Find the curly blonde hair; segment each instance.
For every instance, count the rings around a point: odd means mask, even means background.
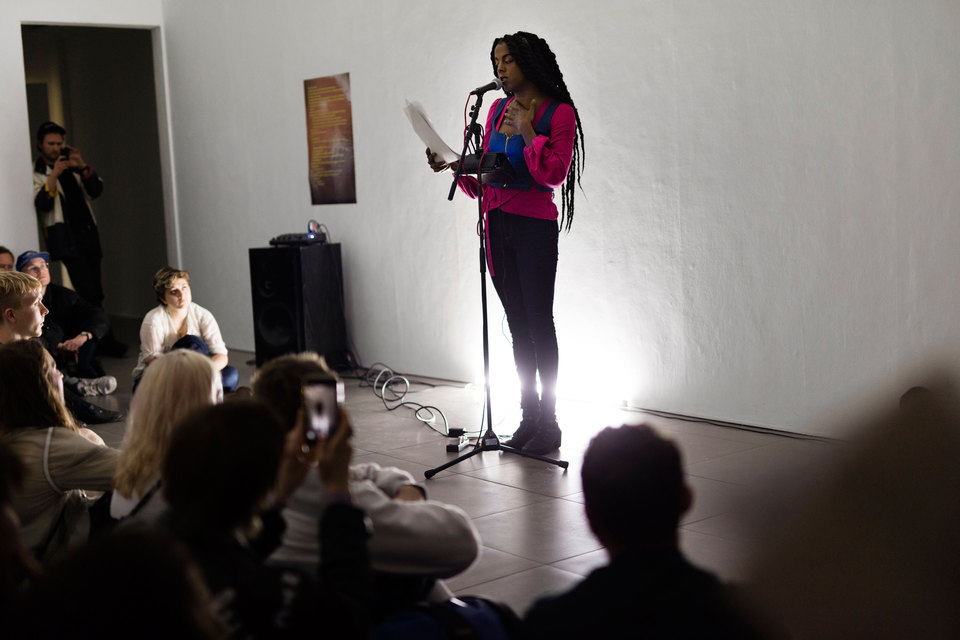
[[[211,359],[193,351],[179,349],[161,355],[148,366],[133,398],[121,447],[121,454],[113,481],[114,488],[120,495],[129,498],[135,494],[142,495],[158,479],[173,434],[187,415],[199,408],[214,404],[215,385],[220,383],[220,375]]]

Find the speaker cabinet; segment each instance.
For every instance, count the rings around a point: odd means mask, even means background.
[[[347,346],[344,310],[340,244],[313,244],[301,246],[281,246],[266,248],[251,248],[249,252],[255,337],[256,363],[258,367],[277,356],[292,352],[314,351],[324,356],[331,367],[341,367],[347,363]]]

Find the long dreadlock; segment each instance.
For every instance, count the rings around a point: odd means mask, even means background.
[[[568,90],[554,54],[545,40],[534,34],[521,31],[511,35],[506,35],[494,41],[490,55],[495,77],[497,72],[497,66],[494,60],[494,50],[498,44],[505,43],[513,58],[527,79],[552,99],[568,104],[573,108],[576,120],[576,127],[571,165],[561,189],[561,209],[560,228],[569,231],[574,214],[574,202],[575,186],[580,186],[580,180],[585,159],[584,140],[579,114]]]

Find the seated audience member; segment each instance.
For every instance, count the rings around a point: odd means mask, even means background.
[[[44,639],[102,640],[112,638],[211,640],[229,637],[222,621],[217,619],[215,606],[196,566],[183,546],[163,531],[132,527],[116,531],[68,554],[58,562],[26,592],[21,606],[15,615],[7,618],[17,633],[10,636]],[[94,597],[104,607],[91,609],[90,597]]]
[[[690,564],[678,548],[678,523],[692,502],[691,489],[685,484],[679,448],[646,425],[603,429],[591,442],[583,458],[582,481],[586,515],[592,531],[607,550],[611,561],[567,592],[537,600],[523,620],[527,638],[747,638],[758,637],[744,623],[725,588],[715,576]]]
[[[42,302],[42,285],[34,277],[14,271],[0,271],[0,344],[8,343],[29,338],[41,336],[45,316],[49,312]]]
[[[41,336],[47,309],[42,302],[42,286],[39,280],[28,274],[15,271],[0,271],[0,344]],[[116,421],[122,418],[122,413],[105,409],[84,400],[75,389],[67,385],[64,389],[64,398],[68,408],[78,420],[92,424]]]
[[[114,377],[105,375],[101,366],[95,355],[98,343],[110,330],[109,318],[104,310],[88,302],[72,290],[51,282],[48,260],[50,254],[31,250],[20,254],[17,260],[17,270],[37,278],[41,284],[42,303],[49,310],[44,322],[41,340],[55,358],[62,372],[75,368],[76,374],[71,381],[84,396],[106,395],[116,390],[117,382]]]
[[[88,429],[78,427],[62,402],[62,377],[50,355],[38,340],[21,340],[0,346],[0,432],[2,439],[23,462],[26,474],[22,490],[16,494],[13,504],[20,522],[24,544],[40,561],[47,562],[73,544],[87,539],[90,523],[88,510],[92,498],[85,491],[99,492],[108,490],[116,467],[119,451],[104,446],[101,437]]]
[[[19,520],[13,506],[14,494],[22,489],[26,473],[23,463],[7,444],[0,440],[0,620],[8,620],[10,615],[17,607],[22,586],[41,576],[41,566],[24,545],[19,531]]]
[[[392,603],[400,606],[426,597],[437,579],[456,575],[471,565],[479,553],[479,535],[466,514],[457,507],[425,499],[425,489],[403,470],[371,463],[359,463],[350,467],[351,492],[355,504],[367,514],[373,524],[369,547],[371,565],[376,572],[375,581],[385,605]],[[253,386],[254,396],[279,412],[287,429],[293,428],[302,403],[301,394],[303,380],[309,376],[336,377],[316,353],[302,353],[282,356],[267,363],[257,371]],[[315,568],[320,551],[315,533],[320,509],[327,499],[323,486],[316,478],[310,477],[293,493],[283,513],[287,526],[282,545],[271,557],[271,562],[310,570]],[[447,599],[451,593],[440,583],[430,596],[431,600]]]
[[[189,272],[167,266],[161,269],[154,275],[153,286],[156,297],[160,304],[145,315],[140,330],[141,347],[138,362],[133,372],[136,387],[146,367],[162,353],[179,348],[194,350],[211,357],[217,369],[222,374],[223,390],[230,392],[236,390],[239,382],[239,374],[236,368],[228,364],[228,353],[217,323],[212,313],[192,301]]]
[[[15,260],[12,252],[4,246],[0,246],[0,271],[12,271],[14,268]]]
[[[274,412],[259,401],[239,399],[193,412],[174,432],[163,468],[163,493],[169,506],[168,525],[185,545],[201,568],[210,591],[224,604],[237,637],[269,638],[289,636],[345,638],[365,637],[370,627],[366,608],[369,604],[367,535],[363,512],[351,505],[347,472],[351,454],[349,418],[342,414],[340,428],[327,439],[306,448],[302,421],[288,434]],[[322,513],[322,526],[314,534],[322,537],[324,553],[315,576],[267,566],[262,559],[278,543],[282,522],[276,507],[263,510],[272,501],[283,500],[305,477],[314,461],[325,489],[333,496]]]
[[[221,376],[210,359],[194,351],[179,349],[160,355],[147,369],[131,402],[111,499],[110,516],[117,520],[133,515],[135,519],[147,522],[155,521],[166,508],[160,489],[161,468],[174,431],[189,414],[196,409],[218,403],[222,398]]]

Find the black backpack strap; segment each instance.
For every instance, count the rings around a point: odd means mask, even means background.
[[[480,640],[472,624],[452,607],[448,606],[446,602],[433,602],[429,603],[418,603],[415,608],[429,616],[439,624],[449,638],[460,640]]]
[[[147,505],[153,497],[156,492],[161,486],[161,480],[158,480],[143,496],[134,508],[130,512],[127,517],[131,517],[135,515]]]

